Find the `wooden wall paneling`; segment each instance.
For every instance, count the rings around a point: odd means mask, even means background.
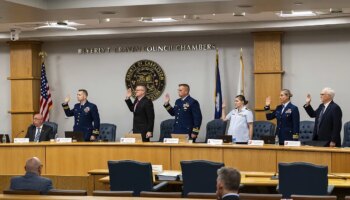
[[[331,170],[329,169],[330,172],[335,173],[339,173],[350,172],[350,158],[349,153],[341,152],[332,152],[332,168]]]

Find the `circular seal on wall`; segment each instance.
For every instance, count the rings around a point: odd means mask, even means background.
[[[165,75],[163,70],[160,66],[160,65],[153,61],[149,60],[140,60],[131,65],[126,74],[125,80],[126,86],[127,88],[131,88],[133,96],[134,98],[135,96],[135,91],[136,85],[137,85],[141,84],[146,86],[147,88],[147,98],[151,99],[152,101],[155,100],[160,97],[164,90],[166,81]]]

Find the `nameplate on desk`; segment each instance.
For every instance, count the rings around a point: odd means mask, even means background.
[[[152,165],[152,172],[159,173],[163,171],[163,165]]]
[[[284,146],[294,147],[298,147],[301,146],[301,142],[299,141],[284,141]]]
[[[72,143],[72,138],[56,138],[56,142],[59,143]]]
[[[163,143],[170,144],[178,144],[179,142],[179,138],[164,138]]]
[[[120,138],[120,143],[129,144],[136,143],[136,138]]]
[[[264,141],[262,140],[249,140],[248,143],[248,145],[257,146],[263,146],[264,145]]]
[[[14,138],[14,143],[29,143],[29,138]]]
[[[208,139],[207,144],[214,145],[222,145],[223,144],[223,140],[221,139]]]

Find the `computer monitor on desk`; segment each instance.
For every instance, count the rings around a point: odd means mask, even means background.
[[[84,140],[84,134],[83,132],[73,131],[65,131],[65,138],[72,138],[72,141],[83,142]]]

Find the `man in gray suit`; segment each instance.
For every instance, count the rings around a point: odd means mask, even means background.
[[[36,157],[32,157],[26,161],[25,169],[26,173],[24,176],[19,176],[11,178],[11,182],[10,187],[11,190],[32,190],[39,191],[43,194],[46,194],[49,190],[53,189],[52,182],[49,178],[41,177],[41,172],[43,165],[42,165],[40,160]]]

